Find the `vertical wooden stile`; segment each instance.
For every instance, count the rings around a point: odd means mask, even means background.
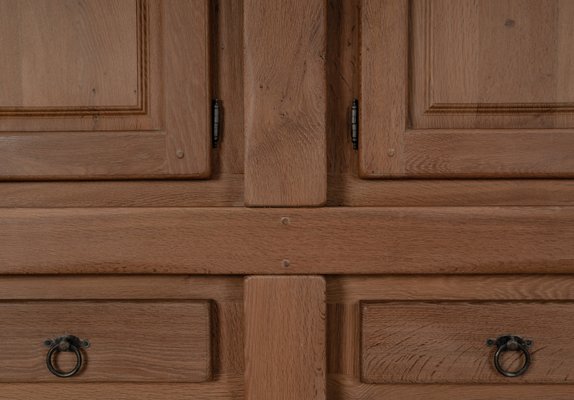
[[[266,0],[245,0],[244,5],[244,89],[246,146],[245,151],[245,203],[250,206],[317,206],[326,203],[327,172],[326,157],[326,74],[325,65],[326,43],[326,0],[299,1],[295,0],[270,1]]]
[[[326,304],[326,285],[323,277],[313,276],[300,276],[280,277],[263,276],[247,278],[245,285],[245,320],[246,332],[245,341],[246,371],[245,376],[247,400],[326,400],[326,330],[325,326]]]

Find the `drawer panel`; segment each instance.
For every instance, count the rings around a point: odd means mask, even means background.
[[[79,374],[73,377],[73,381],[100,382],[204,382],[211,378],[211,305],[209,301],[161,300],[117,301],[113,300],[95,301],[66,300],[62,301],[40,301],[15,301],[0,303],[0,382],[47,382],[59,380],[46,368],[46,357],[49,349],[43,344],[46,339],[69,335],[89,340],[91,346],[82,350],[84,365]],[[59,369],[66,371],[73,368],[76,361],[75,354],[68,352],[60,352],[53,358]]]
[[[391,301],[387,302],[361,302],[361,380],[367,383],[572,383],[574,379],[574,345],[572,334],[574,327],[574,302],[490,301],[445,301],[441,302],[407,301]],[[487,346],[487,338],[495,339],[506,335],[516,335],[533,342],[527,350],[531,355],[531,365],[523,376],[510,379],[498,373],[494,367],[494,356],[497,349],[496,345]],[[505,370],[514,371],[520,369],[526,359],[520,350],[501,352],[501,365]]]

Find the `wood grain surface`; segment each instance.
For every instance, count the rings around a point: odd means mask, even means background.
[[[366,68],[364,49],[362,61],[359,53],[366,41],[361,41],[361,13],[367,10],[361,0],[329,0],[328,15],[327,77],[328,85],[328,138],[327,143],[329,172],[328,195],[328,205],[333,206],[478,206],[541,205],[545,204],[564,205],[574,199],[569,180],[527,179],[498,179],[484,180],[466,179],[448,180],[442,179],[368,180],[359,178],[360,153],[352,149],[349,131],[349,108],[353,99],[361,95],[361,69]],[[360,129],[362,139],[372,136],[380,139],[378,132],[390,122],[361,120]],[[404,104],[388,104],[388,95],[380,103],[362,104],[362,112],[378,104],[384,104],[387,111]],[[397,61],[397,57],[383,57],[378,64],[371,67],[391,68]],[[366,7],[397,7],[400,2],[374,0]],[[363,83],[363,95],[380,81],[381,73]],[[372,29],[392,29],[397,20],[392,20],[385,26],[374,20]],[[378,39],[371,44],[373,51],[385,44],[385,39]],[[402,69],[397,73],[391,73],[386,84],[394,84],[392,79],[404,73]],[[393,159],[384,154],[385,162],[392,163]],[[392,42],[386,48],[393,49],[397,42]],[[378,119],[382,115],[376,114],[371,118]]]
[[[245,159],[245,204],[252,206],[321,206],[326,200],[326,86],[325,63],[326,41],[326,11],[327,3],[323,0],[285,0],[278,2],[263,0],[245,0],[244,5],[244,75],[245,131],[246,138]]]
[[[165,141],[166,158],[164,167],[167,176],[183,178],[209,178],[211,171],[211,89],[210,62],[212,35],[210,14],[212,9],[208,0],[171,0],[162,4],[163,51],[164,81],[165,88],[163,110],[166,136]]]
[[[348,124],[348,112],[352,99],[359,96],[361,64],[359,60],[361,0],[328,0],[327,53],[327,154],[329,173],[327,204],[333,206],[517,206],[572,205],[574,201],[573,186],[568,180],[529,179],[459,180],[415,179],[401,180],[365,180],[358,177],[359,154],[351,148]],[[244,137],[243,80],[235,78],[243,75],[243,4],[234,0],[220,0],[213,16],[214,44],[211,67],[213,94],[223,100],[224,117],[223,138],[217,150],[212,151],[212,175],[209,181],[196,180],[192,182],[178,181],[67,182],[7,182],[0,186],[0,207],[32,207],[39,208],[78,207],[172,207],[243,206]],[[103,126],[103,118],[99,118],[99,126]]]
[[[361,313],[360,302],[378,301],[382,304],[401,302],[405,304],[467,304],[478,307],[483,304],[522,305],[535,307],[532,313],[533,318],[544,314],[545,305],[569,305],[574,299],[574,279],[569,275],[524,275],[414,276],[333,276],[327,278],[328,326],[328,398],[339,400],[375,400],[386,398],[403,400],[418,399],[444,400],[446,397],[483,400],[499,399],[510,400],[520,399],[535,400],[542,398],[565,400],[574,395],[574,386],[566,384],[509,384],[505,383],[425,384],[370,384],[361,382]],[[414,374],[427,358],[418,359],[415,344],[405,358],[402,362],[412,361]],[[543,363],[537,356],[546,353],[550,358],[559,356],[543,346],[537,348],[535,339],[534,361]],[[482,330],[480,324],[469,318],[461,319],[460,324],[472,325],[473,329]],[[425,325],[421,325],[421,318],[405,315],[405,319],[425,330]],[[528,317],[514,316],[501,324],[523,323]],[[571,318],[566,317],[558,321],[554,320],[547,329],[550,334],[553,325],[568,324]],[[549,376],[561,376],[562,371],[554,368],[546,370]],[[508,311],[498,310],[485,318],[494,318]],[[397,326],[388,321],[384,329],[392,329]],[[532,324],[533,329],[541,329],[542,324],[526,322]],[[450,366],[445,363],[437,371],[443,371]],[[452,379],[456,379],[457,370],[448,375]],[[540,332],[543,342],[547,332]],[[438,320],[449,316],[436,316]],[[445,342],[437,339],[437,345]],[[477,360],[476,365],[482,365],[481,361]],[[390,375],[396,370],[392,366]],[[451,358],[452,353],[444,355]],[[566,360],[562,359],[557,365]]]
[[[159,399],[174,400],[186,400],[190,399],[197,400],[243,400],[242,380],[235,380],[232,390],[222,390],[220,386],[203,386],[199,384],[126,384],[112,383],[108,384],[92,383],[73,384],[66,383],[20,384],[1,385],[0,400],[83,400],[106,399],[111,398],[125,400],[155,400]]]
[[[461,0],[416,0],[411,3],[411,27],[412,65],[410,107],[411,122],[414,129],[443,128],[464,129],[512,129],[511,133],[525,129],[536,129],[531,134],[546,137],[546,132],[539,129],[574,128],[574,84],[570,78],[574,73],[572,50],[574,46],[574,27],[569,22],[574,16],[574,4],[568,1],[552,0],[541,2],[536,0],[483,1]],[[445,19],[452,22],[445,25]],[[517,138],[516,142],[527,140]]]
[[[429,206],[542,206],[547,205],[574,206],[574,182],[567,180],[387,180],[364,180],[350,174],[334,174],[329,176],[329,191],[327,205],[363,207],[383,206],[404,207]],[[183,181],[124,181],[119,184],[115,182],[29,182],[7,183],[0,185],[0,208],[59,208],[144,207],[226,207],[243,206],[244,175],[222,173],[209,180]]]
[[[245,352],[246,370],[245,375],[247,400],[326,400],[326,363],[325,320],[326,316],[325,289],[325,280],[321,277],[264,277],[254,276],[246,279],[245,288],[245,305],[246,343]]]
[[[539,179],[509,180],[505,179],[479,180],[446,180],[442,179],[416,180],[369,180],[359,179],[351,174],[334,174],[329,176],[329,190],[327,206],[349,206],[354,207],[383,206],[402,207],[425,206],[511,206],[574,205],[574,181],[561,179],[545,180]],[[16,199],[13,193],[8,193],[8,198],[5,202],[26,204],[28,201],[20,196]]]
[[[355,304],[361,301],[379,300],[384,301],[467,301],[471,300],[482,301],[503,301],[537,300],[541,301],[562,300],[574,300],[574,280],[571,275],[546,275],[442,275],[430,276],[404,275],[378,276],[337,276],[329,277],[327,281],[328,302],[334,304]]]
[[[363,0],[361,4],[360,24],[361,28],[361,55],[360,124],[361,134],[359,144],[359,171],[362,177],[370,177],[383,174],[387,177],[403,176],[405,165],[403,153],[403,135],[408,119],[408,109],[406,98],[408,91],[408,65],[409,37],[408,33],[409,7],[409,0],[384,1],[374,0]]]
[[[21,0],[17,1],[3,0],[0,4],[0,24],[3,40],[0,45],[5,58],[2,70],[2,90],[0,94],[0,113],[6,113],[10,108],[14,114],[26,110],[30,112],[56,108],[77,107],[135,106],[138,101],[138,51],[137,32],[140,22],[137,17],[137,1],[105,0],[82,0],[73,4],[62,1],[44,0]]]
[[[299,209],[170,208],[162,209],[17,209],[0,211],[0,271],[7,274],[100,273],[297,274],[365,274],[516,273],[570,273],[574,266],[574,209],[568,207],[432,208],[345,208]]]
[[[570,178],[574,177],[574,162],[570,152],[574,147],[574,131],[549,129],[543,130],[513,130],[493,129],[481,131],[473,130],[460,131],[430,130],[414,130],[405,132],[405,175],[427,178],[444,178],[448,177],[465,178]]]
[[[1,52],[7,56],[1,71],[3,77],[0,103],[0,180],[87,180],[161,178],[204,178],[209,175],[211,148],[210,131],[209,6],[206,0],[160,2],[156,0],[136,0],[128,1],[106,0],[69,2],[65,1],[4,1],[0,2]]]
[[[187,302],[141,301],[136,302],[120,301],[97,302],[93,301],[45,301],[0,303],[1,325],[0,336],[2,356],[0,360],[0,382],[56,382],[62,379],[51,374],[46,367],[47,348],[42,344],[46,340],[69,334],[90,340],[90,348],[82,350],[84,357],[84,367],[78,375],[68,380],[75,382],[201,382],[211,380],[211,316],[209,301]],[[54,359],[60,369],[67,371],[73,368],[76,359],[70,354],[62,353]]]
[[[457,383],[461,384],[478,383],[539,383],[572,383],[571,374],[574,367],[568,360],[572,359],[574,352],[569,333],[572,323],[571,315],[574,308],[574,303],[522,302],[436,302],[432,303],[418,302],[364,302],[361,308],[361,339],[362,352],[361,356],[362,380],[366,383]],[[515,379],[510,379],[495,371],[493,358],[497,346],[488,347],[485,341],[509,334],[517,335],[527,340],[532,340],[533,344],[529,351],[532,355],[532,364],[524,375]],[[505,352],[500,361],[507,371],[518,371],[525,361],[520,351]]]
[[[146,304],[193,304],[211,298],[213,320],[211,341],[213,358],[212,365],[212,380],[200,383],[182,382],[116,382],[119,378],[115,377],[105,382],[86,382],[85,377],[89,372],[77,377],[81,382],[73,382],[74,378],[64,381],[52,379],[45,383],[0,383],[0,400],[88,400],[97,399],[148,400],[157,399],[182,400],[191,398],[201,400],[243,400],[243,278],[180,275],[162,276],[76,276],[60,275],[42,277],[0,276],[0,305],[4,307],[16,304],[48,304],[69,303],[110,304],[137,303],[143,300],[142,307]],[[167,345],[178,348],[194,345],[183,343],[170,343],[171,334],[162,334],[155,345],[151,336],[142,329],[137,335],[146,335],[145,343],[122,344],[138,351],[148,346],[153,355],[163,351]],[[185,323],[184,336],[194,335],[186,322],[190,317],[185,315],[179,320],[165,321],[164,328]],[[107,357],[111,357],[116,369],[123,365],[120,355],[121,349],[105,353]],[[18,353],[25,354],[35,347],[45,354],[46,349],[27,342]],[[92,337],[93,347],[87,351],[88,362],[93,361],[89,353],[98,349],[98,343]],[[143,316],[148,322],[157,317],[153,314]],[[114,319],[109,326],[122,322]],[[101,325],[98,329],[102,331],[107,325]],[[174,316],[174,312],[168,312],[166,316]],[[140,325],[130,319],[135,327]],[[32,325],[28,328],[32,331],[36,327]],[[13,326],[9,323],[2,326]]]
[[[367,178],[402,178],[407,177],[430,178],[564,178],[574,176],[574,164],[570,155],[574,145],[573,133],[574,87],[570,82],[571,71],[572,27],[567,21],[574,15],[574,7],[569,3],[558,1],[515,0],[500,2],[461,0],[440,0],[392,1],[362,0],[361,12],[361,115],[360,174]],[[448,19],[453,24],[443,24]]]
[[[426,384],[406,385],[371,385],[349,386],[347,379],[335,377],[329,379],[329,399],[338,400],[378,400],[382,399],[403,400],[443,400],[452,398],[457,399],[488,400],[538,400],[542,399],[563,400],[570,400],[574,395],[574,387],[570,385],[550,385],[546,384],[510,385],[501,384],[449,385]]]

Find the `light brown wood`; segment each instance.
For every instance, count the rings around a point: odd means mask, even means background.
[[[375,0],[363,0],[361,4],[360,24],[361,28],[361,45],[360,129],[359,150],[360,172],[363,177],[383,174],[388,177],[403,176],[405,167],[403,153],[404,140],[402,136],[407,124],[408,112],[406,99],[408,91],[408,27],[409,13],[408,0],[385,1]]]
[[[385,275],[392,273],[572,272],[572,238],[570,209],[536,207],[518,212],[514,209],[439,209],[325,210],[326,214],[293,213],[289,210],[259,210],[261,214],[228,214],[239,210],[133,210],[70,210],[63,223],[51,223],[62,216],[41,210],[22,210],[1,216],[0,271],[6,263],[16,273],[88,272],[101,273],[264,273],[294,274],[309,273],[385,273],[384,277],[358,276],[341,278],[338,303],[331,294],[329,324],[360,316],[355,302],[365,298],[388,301],[498,300],[572,300],[570,276],[426,276],[422,278]],[[124,400],[157,399],[243,399],[243,313],[241,277],[122,276],[12,276],[0,278],[0,295],[15,303],[28,300],[31,292],[51,300],[88,301],[102,297],[107,301],[200,300],[215,297],[214,355],[213,382],[166,384],[98,383],[0,384],[0,399],[25,400],[120,398]],[[360,0],[327,0],[327,44],[326,152],[329,174],[327,204],[333,206],[568,206],[574,201],[570,180],[362,180],[358,178],[359,155],[350,148],[347,111],[351,99],[359,95],[359,38]],[[244,134],[243,77],[243,1],[221,0],[215,3],[212,56],[213,96],[223,98],[225,119],[222,144],[212,155],[213,181],[164,181],[12,183],[0,186],[0,207],[60,208],[65,207],[226,207],[243,205]],[[418,127],[429,121],[443,121],[435,128],[430,125],[405,152],[416,158],[412,167],[428,178],[435,169],[446,175],[469,164],[484,172],[504,164],[509,147],[526,160],[524,164],[513,164],[512,175],[534,163],[547,169],[547,159],[556,159],[555,146],[562,146],[567,157],[569,139],[557,124],[571,117],[563,111],[532,114],[514,111],[513,119],[481,112],[473,116],[457,110],[461,120],[476,126],[461,131],[469,138],[466,146],[451,142],[453,132],[441,129],[456,119],[451,115],[421,115]],[[373,385],[358,383],[358,376],[337,372],[351,364],[358,371],[358,350],[343,352],[330,343],[330,370],[335,363],[327,388],[328,399],[516,399],[571,399],[574,395],[571,385]],[[81,137],[89,138],[92,149],[76,158],[106,161],[96,167],[104,171],[115,157],[124,157],[126,149],[148,157],[141,164],[159,163],[166,158],[163,145],[144,147],[145,140],[160,142],[155,137],[125,145],[97,140],[78,128]],[[135,118],[106,115],[96,123],[107,135],[119,134]],[[37,145],[25,147],[26,156],[47,155],[57,163],[60,147],[47,145],[41,133],[34,137]],[[358,343],[358,321],[341,330],[331,329],[348,347]],[[518,136],[488,127],[488,121],[524,121]],[[543,79],[525,84],[525,91],[539,96],[545,87]],[[541,133],[539,142],[522,143],[522,134]],[[56,129],[55,122],[74,119],[58,117],[46,119],[44,129]],[[490,3],[493,8],[524,1],[513,0]],[[77,119],[89,130],[94,122],[89,118]],[[95,94],[104,101],[115,95],[103,91]],[[548,33],[532,40],[544,43],[549,37]],[[141,117],[141,127],[155,122]],[[547,29],[565,25],[549,21]],[[554,0],[548,0],[546,11],[553,9]],[[493,162],[484,161],[482,154],[490,154]],[[17,213],[32,212],[22,221]],[[406,113],[413,112],[412,104],[405,104]],[[140,162],[134,162],[134,174],[138,174]],[[186,106],[175,116],[188,115]],[[412,91],[404,98],[415,101]],[[473,31],[463,25],[459,31]],[[564,166],[571,159],[560,159]]]
[[[0,398],[15,400],[87,400],[112,397],[128,400],[148,400],[161,398],[179,400],[192,398],[202,400],[243,400],[243,278],[221,277],[175,276],[122,276],[106,277],[100,276],[0,277],[0,302],[5,305],[31,301],[35,304],[58,304],[52,300],[67,300],[71,302],[110,302],[141,301],[164,304],[168,301],[177,304],[188,304],[205,299],[211,299],[214,322],[212,329],[213,359],[213,379],[207,382],[197,383],[124,383],[103,382],[99,383],[81,382],[73,383],[73,378],[66,381],[51,381],[47,383],[0,383]],[[173,325],[179,321],[170,321],[166,325]],[[193,334],[186,329],[185,335]],[[122,361],[114,357],[116,363]],[[88,352],[97,348],[93,346]],[[148,320],[154,316],[148,315]]]
[[[0,303],[0,322],[2,326],[0,333],[0,350],[4,354],[0,359],[0,382],[38,382],[57,381],[61,379],[51,374],[46,367],[46,355],[48,350],[43,346],[44,340],[70,334],[90,340],[91,346],[84,351],[85,366],[78,376],[71,379],[75,382],[201,382],[211,380],[211,328],[210,305],[209,301],[187,302],[141,301],[136,302],[116,301],[94,302],[67,301]],[[56,361],[63,370],[69,370],[74,367],[75,358],[70,354],[61,354]]]
[[[111,276],[89,275],[59,275],[45,276],[1,275],[0,280],[0,299],[8,301],[41,300],[47,301],[52,300],[142,300],[213,300],[217,303],[236,303],[241,305],[243,301],[243,279],[239,277],[172,275],[117,275]],[[211,307],[214,313],[218,307]]]
[[[351,174],[330,175],[328,206],[399,206],[403,207],[420,206],[543,206],[547,205],[574,206],[574,183],[568,180],[481,180],[477,181],[461,180],[388,180],[383,182],[376,180],[362,180]],[[214,179],[189,182],[185,181],[124,181],[119,184],[114,182],[29,182],[7,183],[0,185],[0,208],[31,208],[172,207],[230,207],[243,205],[243,174],[221,174]]]
[[[452,180],[437,179],[373,180],[360,179],[358,168],[360,161],[358,153],[352,149],[349,132],[349,107],[353,98],[359,98],[361,63],[359,63],[360,35],[359,27],[361,7],[361,0],[329,0],[328,15],[327,79],[328,83],[328,121],[327,130],[329,134],[327,143],[329,174],[327,205],[332,206],[466,206],[505,206],[568,205],[574,197],[569,188],[571,185],[569,180],[536,180],[520,179],[472,180],[468,179]],[[369,91],[374,85],[393,83],[390,79],[399,75],[392,73],[386,82],[377,82],[382,77],[378,74],[365,84],[364,90]],[[366,126],[363,120],[360,128],[362,138],[375,130],[380,131],[384,125]],[[379,65],[388,65],[397,61],[394,57],[385,57]],[[380,7],[383,2],[375,1],[370,4],[374,7]],[[372,28],[377,29],[384,27],[379,23],[375,23]],[[387,101],[388,97],[384,95],[383,102]],[[392,20],[387,27],[393,27]],[[367,103],[361,107],[364,112]],[[384,102],[386,109],[391,106]],[[389,6],[398,3],[388,2]],[[396,43],[390,43],[391,49]]]
[[[212,175],[210,180],[180,181],[158,181],[42,182],[7,182],[0,185],[0,206],[7,207],[170,207],[243,206],[243,139],[243,82],[236,76],[242,76],[242,3],[234,0],[220,0],[218,4],[218,13],[214,14],[212,28],[217,31],[218,43],[214,50],[211,73],[214,83],[214,96],[223,99],[224,123],[222,131],[223,136],[218,149],[212,151]]]
[[[360,86],[359,76],[360,70],[359,56],[360,40],[360,0],[328,0],[327,15],[328,22],[326,71],[328,87],[327,106],[327,150],[328,172],[330,176],[342,173],[354,174],[357,167],[356,152],[352,147],[350,132],[350,109],[353,99],[358,97]],[[330,193],[328,199],[332,198]]]
[[[572,359],[574,346],[568,333],[571,329],[573,303],[471,302],[400,302],[372,303],[362,303],[361,313],[362,325],[361,357],[362,379],[365,383],[529,383],[572,383],[570,376],[574,367],[568,360]],[[497,372],[492,363],[496,347],[487,347],[486,339],[514,334],[535,342],[530,350],[533,358],[532,365],[524,375],[516,379],[508,379]],[[504,368],[513,371],[520,369],[524,361],[520,352],[507,352],[502,361]]]
[[[570,21],[574,15],[574,6],[571,1],[553,0],[542,1],[532,0],[482,1],[462,0],[416,0],[411,3],[413,38],[411,118],[413,128],[470,128],[481,129],[496,128],[517,129],[572,128],[574,121],[572,114],[574,110],[574,82],[571,78],[574,73],[573,41],[574,29]],[[547,135],[538,131],[541,136]]]
[[[409,177],[433,178],[438,177],[571,177],[574,173],[574,164],[570,155],[574,147],[572,109],[573,88],[571,81],[572,28],[568,21],[574,13],[572,4],[558,0],[543,2],[532,0],[489,1],[453,0],[380,1],[362,0],[361,85],[361,117],[360,172],[363,177],[378,178]],[[411,53],[411,75],[408,74],[408,57]]]
[[[213,27],[216,31],[213,35],[218,38],[214,42],[213,59],[211,63],[213,81],[213,96],[219,98],[221,102],[220,141],[218,147],[212,154],[213,173],[212,180],[220,171],[235,174],[243,174],[244,168],[244,111],[243,79],[237,79],[243,75],[243,2],[235,0],[219,0],[212,3],[215,9],[213,17],[214,21]],[[239,192],[243,192],[243,186]]]
[[[573,205],[572,184],[567,180],[467,180],[366,180],[358,178],[358,155],[351,147],[348,128],[348,108],[352,98],[359,95],[360,65],[358,61],[360,6],[360,0],[329,0],[328,15],[327,79],[328,83],[327,112],[329,138],[327,144],[329,169],[328,206],[512,206]],[[225,115],[222,143],[212,154],[213,177],[208,181],[183,182],[179,181],[83,182],[21,182],[0,184],[0,207],[35,207],[46,208],[69,207],[179,207],[234,206],[243,205],[243,84],[236,76],[242,76],[242,37],[243,29],[242,6],[239,1],[226,0],[219,2],[218,12],[214,17],[214,27],[217,31],[219,43],[214,50],[213,74],[214,80],[214,94],[223,99]]]
[[[105,399],[111,397],[124,400],[155,400],[159,399],[174,400],[243,400],[243,392],[241,388],[242,381],[236,381],[233,391],[221,391],[219,387],[209,386],[179,384],[148,385],[136,384],[106,384],[90,383],[80,384],[58,383],[32,384],[20,384],[0,385],[1,391],[0,400],[84,400]]]
[[[324,204],[326,200],[326,89],[325,66],[326,38],[326,2],[322,0],[311,0],[307,1],[287,0],[272,2],[264,0],[245,0],[244,5],[244,86],[246,151],[245,156],[245,203],[251,206],[315,206]]]
[[[378,400],[382,399],[405,400],[443,400],[447,399],[498,400],[536,400],[550,398],[554,400],[570,400],[574,394],[574,385],[550,385],[546,384],[540,385],[533,384],[521,385],[490,384],[486,385],[448,385],[426,384],[400,385],[371,385],[349,386],[347,379],[337,377],[329,379],[329,399],[340,400]]]
[[[23,182],[3,183],[0,187],[0,208],[53,208],[136,207],[230,207],[243,205],[243,174],[221,174],[214,179],[190,181],[177,180],[163,181],[131,181],[113,182],[107,181],[87,182]]]
[[[137,1],[99,0],[73,3],[62,1],[38,0],[2,0],[0,4],[1,48],[5,59],[2,72],[2,90],[0,94],[0,113],[5,115],[69,109],[71,105],[80,108],[102,107],[111,106],[126,108],[137,106],[139,99],[138,53],[138,30],[141,22],[136,14]]]
[[[171,208],[163,209],[36,209],[0,210],[0,271],[7,274],[98,273],[299,274],[321,274],[474,273],[571,273],[574,266],[574,209],[568,207],[432,208],[354,208],[286,209]]]
[[[246,370],[245,374],[246,400],[326,400],[326,363],[325,322],[326,313],[325,292],[325,280],[321,277],[255,277],[247,278],[245,284],[245,305],[246,343],[245,352]]]
[[[208,176],[210,169],[210,95],[208,57],[209,9],[207,0],[160,2],[156,0],[135,0],[129,1],[105,0],[72,2],[24,1],[15,2],[5,0],[0,4],[3,32],[0,47],[10,54],[2,70],[2,95],[0,102],[0,180],[98,179],[178,177],[203,178]]]
[[[492,130],[479,131],[475,130],[458,131],[446,130],[415,130],[405,132],[405,144],[406,174],[411,176],[426,177],[457,177],[461,178],[486,177],[490,178],[505,177],[574,177],[574,162],[570,152],[574,147],[574,131],[554,130],[536,131],[523,129],[519,130]]]
[[[355,304],[364,300],[398,301],[402,300],[415,301],[438,301],[445,300],[454,301],[477,300],[481,301],[556,300],[574,300],[574,279],[569,275],[507,275],[503,276],[491,275],[470,275],[462,276],[452,275],[424,276],[392,275],[390,276],[345,276],[329,277],[327,281],[328,301],[333,304]]]
[[[334,174],[329,176],[329,183],[328,206],[349,206],[353,207],[380,206],[406,207],[415,206],[533,206],[555,205],[569,206],[574,205],[574,182],[567,180],[463,180],[364,180],[350,174]],[[11,205],[16,201],[26,203],[25,199],[16,199],[12,197]]]
[[[166,159],[164,167],[164,174],[169,176],[207,178],[210,173],[211,132],[210,63],[210,0],[177,0],[173,2],[162,2],[162,26],[165,31],[163,38],[163,65],[165,69],[164,118],[166,136],[165,143]]]
[[[359,302],[364,301],[409,301],[405,304],[416,304],[455,300],[451,303],[494,304],[532,304],[543,308],[545,304],[569,304],[574,298],[574,281],[571,276],[533,275],[519,275],[497,276],[488,275],[468,276],[415,276],[378,277],[357,276],[327,277],[328,327],[328,398],[347,400],[372,400],[384,398],[401,399],[426,399],[441,400],[448,397],[477,399],[481,400],[522,398],[530,400],[545,398],[568,399],[574,392],[574,386],[559,384],[463,384],[363,384],[360,379],[361,366],[360,361],[361,323]],[[525,318],[515,317],[511,321],[523,321]],[[418,319],[414,318],[410,322],[417,324]],[[562,323],[567,323],[572,318],[566,318]],[[540,329],[536,323],[534,329]]]

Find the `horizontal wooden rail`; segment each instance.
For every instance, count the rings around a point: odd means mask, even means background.
[[[19,274],[90,273],[289,274],[358,274],[479,273],[574,273],[574,207],[345,208],[314,209],[177,208],[99,209],[0,209],[0,273]]]

